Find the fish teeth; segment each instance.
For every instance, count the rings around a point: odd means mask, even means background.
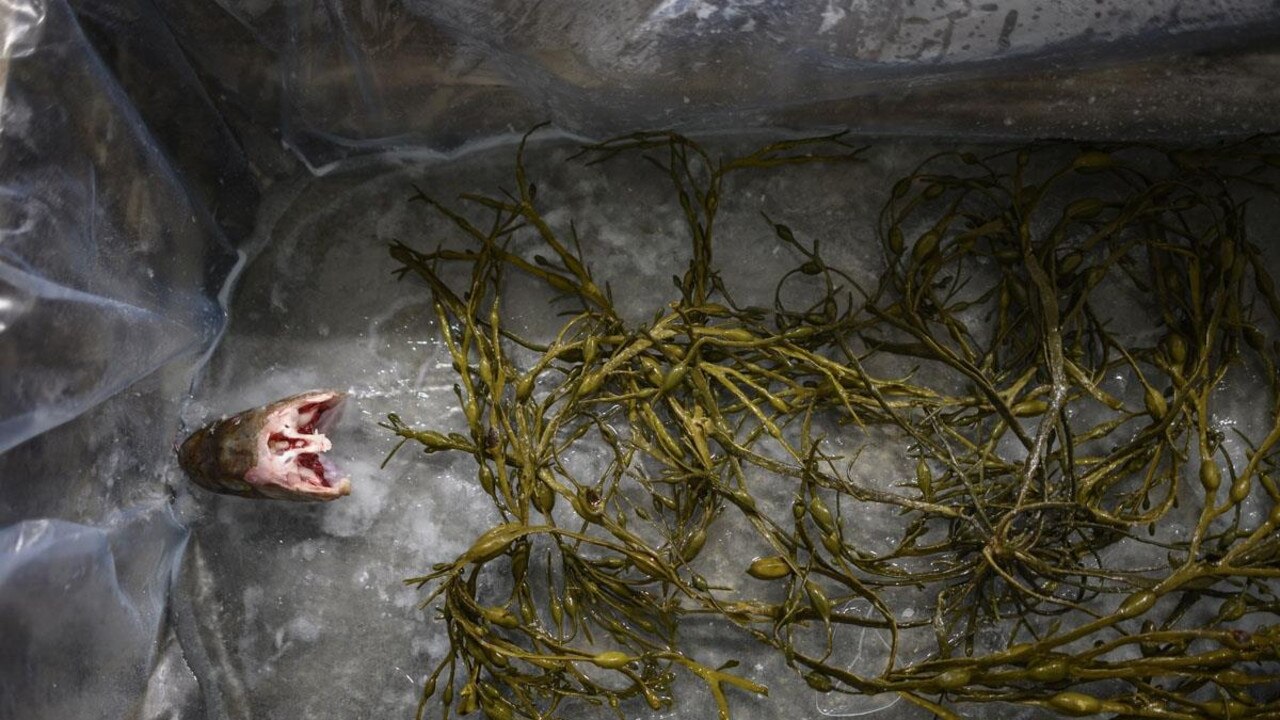
[[[212,422],[191,435],[179,449],[180,465],[193,482],[211,491],[248,497],[316,501],[332,500],[350,493],[350,480],[322,456],[332,448],[332,443],[324,433],[335,421],[345,397],[344,393],[328,390],[318,390],[295,395]],[[311,469],[298,465],[302,455],[315,455],[324,469],[324,481],[319,480]],[[309,433],[298,432],[296,428],[316,429]]]

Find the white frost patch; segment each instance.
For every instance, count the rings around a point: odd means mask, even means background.
[[[828,0],[826,8],[822,14],[822,21],[818,31],[819,34],[824,34],[834,29],[847,15],[846,11],[842,8],[837,6],[835,0]]]
[[[422,599],[423,595],[415,588],[402,586],[392,595],[392,605],[398,608],[408,608],[417,605]]]
[[[323,552],[319,545],[319,543],[313,540],[304,540],[296,543],[290,553],[296,557],[299,556],[305,561],[309,562],[315,560],[318,554]]]
[[[245,624],[248,625],[253,623],[256,619],[265,594],[262,586],[249,586],[243,592],[243,601]]]
[[[354,491],[340,502],[326,504],[320,527],[328,534],[339,537],[352,537],[368,531],[381,513],[386,503],[388,488],[375,463],[357,463],[347,460],[342,463],[341,468],[345,475],[352,478]]]
[[[745,8],[756,7],[764,3],[760,0],[729,0],[721,5],[705,0],[667,0],[649,13],[648,19],[638,28],[642,32],[651,32],[656,28],[684,16],[692,14],[700,24],[708,21],[718,15],[725,20],[731,21],[746,14]],[[754,20],[749,20],[750,27],[741,28],[747,30],[755,27]]]
[[[441,657],[447,652],[449,645],[446,635],[440,634],[435,634],[433,635],[419,635],[414,637],[411,643],[412,652],[419,657],[425,656],[431,658]]]
[[[303,616],[299,616],[290,621],[286,629],[286,633],[289,638],[298,640],[304,642],[314,642],[320,637],[321,631],[320,625],[307,617]]]

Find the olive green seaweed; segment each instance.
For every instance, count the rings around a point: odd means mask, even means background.
[[[628,702],[672,707],[679,672],[702,681],[727,719],[735,692],[768,692],[727,665],[711,667],[680,639],[682,621],[716,621],[783,659],[818,693],[895,694],[941,718],[960,718],[978,703],[1013,703],[1071,716],[1102,714],[1123,718],[1280,718],[1280,602],[1275,593],[1280,572],[1280,384],[1276,370],[1280,298],[1265,267],[1265,242],[1250,239],[1249,212],[1276,212],[1278,160],[1267,137],[1205,151],[1041,143],[989,154],[941,152],[892,185],[877,224],[885,259],[879,282],[864,288],[776,218],[761,219],[798,263],[779,275],[772,308],[739,305],[715,263],[718,208],[738,175],[863,162],[864,151],[840,135],[784,140],[724,159],[676,132],[641,132],[583,148],[584,164],[642,159],[668,179],[689,234],[689,261],[668,305],[648,322],[628,325],[584,259],[576,231],[556,231],[542,213],[520,143],[512,193],[461,196],[457,207],[417,193],[466,242],[463,249],[390,248],[401,274],[427,283],[443,345],[452,357],[467,434],[442,434],[389,416],[383,427],[430,452],[466,453],[501,519],[457,558],[407,582],[424,588],[448,630],[450,649],[428,676],[418,715],[481,712],[491,719],[577,717],[587,703],[623,716]],[[503,326],[503,281],[516,272],[546,285],[568,312],[550,341],[523,338]],[[739,587],[715,587],[695,569],[716,521],[732,514],[770,551],[742,559]],[[831,432],[898,438],[912,468],[890,488],[858,481],[856,458],[832,450]],[[1251,401],[1265,418],[1259,436],[1227,433],[1224,389],[1236,372],[1263,379]],[[889,549],[860,547],[848,522],[853,510],[897,516],[899,536]],[[851,631],[883,632],[889,647],[883,664],[852,667],[842,653]],[[1143,334],[1114,330],[1114,297],[1138,297],[1151,322]],[[564,458],[586,443],[608,449],[608,466],[595,477],[577,477]],[[907,589],[927,590],[928,611],[904,614],[894,601]],[[764,502],[750,478],[763,476],[793,499],[790,505]],[[1142,547],[1158,561],[1136,567],[1108,549]],[[542,248],[532,261],[511,248],[518,233]],[[817,299],[795,304],[798,287],[816,289]],[[902,652],[923,636],[927,653]]]

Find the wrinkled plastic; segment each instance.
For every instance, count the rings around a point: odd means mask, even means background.
[[[863,132],[976,136],[1177,136],[1234,135],[1270,129],[1280,91],[1269,79],[1265,52],[1237,51],[1280,32],[1280,15],[1268,0],[1198,3],[998,2],[800,4],[762,0],[627,0],[602,17],[573,0],[538,3],[462,0],[400,4],[362,1],[198,3],[185,0],[79,4],[10,0],[0,47],[7,56],[1,177],[0,318],[5,366],[18,369],[0,390],[0,451],[76,416],[177,356],[206,347],[221,325],[215,299],[229,267],[224,231],[247,235],[257,164],[267,177],[288,172],[287,163],[258,145],[273,134],[314,170],[355,154],[400,147],[440,151],[509,134],[549,119],[570,132],[598,136],[643,127],[847,126]],[[85,327],[98,328],[97,339],[85,343]],[[231,183],[238,193],[210,190]]]
[[[650,127],[713,129],[782,125],[850,127],[861,132],[979,137],[1199,137],[1269,130],[1280,95],[1271,78],[1265,43],[1280,31],[1275,5],[1267,0],[1129,2],[1122,0],[900,2],[896,0],[827,0],[805,4],[780,0],[617,0],[604,11],[580,0],[419,0],[403,3],[345,0],[223,3],[239,27],[239,37],[208,36],[209,12],[186,23],[192,2],[166,0],[163,9],[180,8],[174,32],[204,61],[200,68],[241,96],[254,97],[278,77],[280,132],[285,143],[310,167],[319,169],[345,157],[393,147],[444,150],[549,121],[569,131],[599,137]]]
[[[0,530],[0,638],[0,717],[38,720],[59,718],[128,717],[147,687],[166,610],[168,591],[188,532],[177,524],[168,508],[161,506],[104,517],[100,528],[54,520],[30,520]]]
[[[308,587],[308,576],[288,574],[296,559],[369,531],[394,488],[374,484],[359,502],[326,512],[290,510],[287,546],[267,531],[253,537],[264,585],[242,595],[227,621],[218,592],[235,593],[232,547],[276,513],[220,503],[212,520],[180,492],[176,517],[164,510],[173,500],[173,442],[198,414],[182,404],[225,324],[224,309],[239,264],[273,234],[256,230],[262,198],[292,192],[289,177],[350,169],[362,158],[436,159],[504,140],[544,120],[572,135],[600,137],[642,128],[847,128],[862,134],[978,139],[1041,137],[1211,139],[1273,130],[1280,111],[1280,83],[1273,82],[1280,12],[1271,0],[1125,0],[899,2],[895,0],[620,0],[603,9],[582,0],[412,0],[0,0],[0,700],[0,718],[253,718],[253,708],[288,708],[289,688],[251,686],[272,678],[235,665],[226,649],[247,642],[245,656],[280,660],[301,675],[324,606],[309,616],[262,609]],[[269,400],[270,380],[220,378],[214,386],[243,390],[206,411],[229,411]],[[369,635],[412,624],[412,592],[391,599],[404,614]],[[378,582],[395,584],[392,568],[432,559],[412,553],[387,559]],[[283,250],[277,272],[293,275],[306,259]],[[446,519],[418,540],[453,543]],[[407,696],[396,694],[363,707],[399,708]],[[304,372],[297,382],[358,383]],[[407,668],[394,682],[416,683],[418,669]],[[432,648],[413,645],[408,654],[421,660]],[[186,543],[185,523],[197,527],[196,542]],[[81,670],[91,679],[66,691]]]
[[[6,69],[0,132],[0,357],[6,378],[0,389],[0,452],[72,419],[182,354],[199,353],[219,331],[223,315],[215,298],[233,258],[208,210],[188,195],[184,185],[150,137],[148,130],[86,39],[66,6],[56,3],[15,5],[5,43],[13,52]]]

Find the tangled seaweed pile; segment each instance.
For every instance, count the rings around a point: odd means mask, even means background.
[[[1278,717],[1280,531],[1280,383],[1276,370],[1280,300],[1245,217],[1252,203],[1274,203],[1279,160],[1261,140],[1207,152],[1043,144],[995,154],[943,153],[896,183],[878,222],[887,266],[876,287],[864,288],[783,225],[764,219],[803,261],[780,275],[773,307],[740,306],[715,268],[717,208],[735,174],[803,164],[859,162],[861,151],[835,136],[778,142],[728,160],[675,133],[641,133],[585,148],[589,161],[648,160],[668,176],[687,222],[692,254],[669,305],[647,323],[628,325],[584,262],[575,233],[560,237],[541,213],[519,149],[513,193],[460,199],[491,214],[484,226],[422,193],[418,196],[470,239],[467,250],[391,248],[402,272],[427,282],[456,377],[469,435],[414,428],[392,414],[384,425],[406,442],[474,457],[477,480],[504,519],[458,557],[409,582],[431,587],[452,646],[427,681],[419,716],[432,707],[499,718],[556,716],[566,701],[611,707],[640,698],[656,709],[672,705],[674,676],[684,671],[704,681],[727,719],[730,691],[767,692],[726,666],[705,666],[679,636],[682,620],[716,618],[783,656],[816,692],[895,694],[946,719],[965,703],[1016,702],[1066,714],[1175,719]],[[523,273],[559,293],[566,321],[549,343],[521,337],[503,327],[503,281]],[[699,571],[698,554],[726,515],[738,515],[771,551],[741,565],[741,582],[716,587]],[[855,455],[832,451],[831,433],[872,433],[898,440],[916,470],[889,489],[858,484]],[[1255,437],[1223,427],[1221,402],[1236,377],[1264,378],[1248,401],[1263,430]],[[884,633],[890,648],[883,666],[850,668],[849,634],[865,627]],[[897,539],[885,549],[860,546],[850,519],[879,512],[899,518]],[[584,442],[607,449],[607,468],[590,476],[576,475],[564,456]],[[1116,298],[1135,298],[1141,329],[1115,330]],[[509,249],[514,234],[534,232],[544,251],[531,259]],[[907,589],[930,600],[928,613],[897,613],[895,601]]]

